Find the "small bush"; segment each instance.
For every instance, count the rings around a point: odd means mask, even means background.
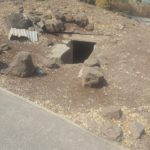
[[[109,7],[110,7],[110,0],[96,0],[96,5],[102,7],[106,7],[104,8]]]

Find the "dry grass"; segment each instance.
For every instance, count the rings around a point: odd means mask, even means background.
[[[102,7],[109,7],[110,3],[110,0],[96,0],[96,5]]]
[[[150,6],[148,5],[141,4],[137,4],[132,2],[128,2],[129,1],[127,0],[126,0],[127,2],[122,1],[124,0],[96,0],[96,5],[101,7],[110,8],[116,10],[127,12],[133,15],[135,15],[145,17],[150,17]]]
[[[122,2],[119,0],[112,0],[110,6],[112,9],[117,9],[121,11],[125,11],[134,15],[136,15],[144,17],[150,17],[150,6],[148,5],[141,4],[129,3]]]

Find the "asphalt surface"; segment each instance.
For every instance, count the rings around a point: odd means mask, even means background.
[[[114,143],[109,142],[101,138],[96,137],[91,134],[83,129],[66,120],[61,118],[55,114],[37,106],[28,101],[13,94],[5,90],[0,88],[0,150],[124,150]]]

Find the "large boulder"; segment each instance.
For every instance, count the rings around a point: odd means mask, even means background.
[[[8,19],[8,26],[11,28],[23,29],[27,29],[32,26],[32,22],[28,17],[21,13],[11,13],[13,14],[9,15],[7,21]]]
[[[120,142],[122,140],[123,136],[123,132],[121,128],[115,124],[108,122],[106,122],[103,127],[102,132],[103,136],[109,140],[114,141]]]
[[[87,87],[102,87],[104,86],[106,81],[105,82],[104,76],[100,68],[96,66],[97,67],[90,67],[84,66],[81,70],[79,74],[80,74],[79,77],[81,77],[82,81],[82,86]]]
[[[8,69],[8,74],[9,74],[20,77],[28,77],[33,75],[35,71],[35,67],[32,61],[32,58],[30,53],[29,52],[25,52],[21,51],[23,52],[19,52],[14,58]]]
[[[60,64],[65,64],[72,63],[73,61],[73,52],[70,47],[69,47],[65,44],[58,44],[54,46],[53,45],[51,52],[48,57],[49,61],[48,60],[50,68],[52,67],[50,66],[54,66],[56,65],[58,66]]]

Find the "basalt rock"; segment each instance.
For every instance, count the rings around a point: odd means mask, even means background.
[[[28,17],[21,13],[11,13],[13,14],[9,15],[7,20],[9,28],[26,29],[27,29],[33,25],[32,22]]]
[[[14,58],[8,69],[8,74],[20,77],[28,77],[33,75],[35,71],[35,67],[32,61],[32,58],[30,53],[26,52],[21,51],[23,52],[19,52]]]

